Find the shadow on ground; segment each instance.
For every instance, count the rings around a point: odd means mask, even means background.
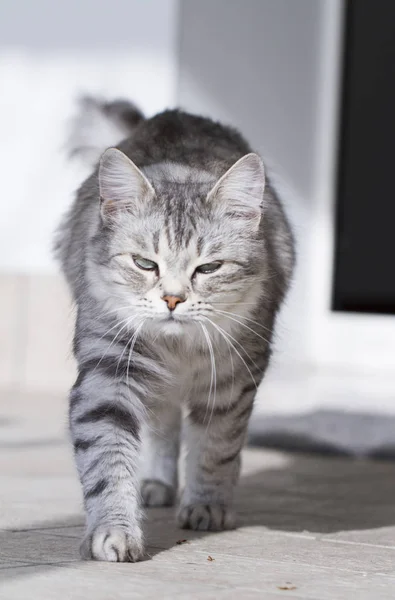
[[[272,531],[295,532],[315,532],[319,534],[327,534],[345,530],[365,530],[395,525],[395,465],[387,462],[283,454],[284,462],[277,468],[267,468],[243,477],[238,488],[236,503],[239,516],[239,526],[260,526]],[[78,560],[78,544],[83,530],[81,516],[61,522],[43,522],[30,529],[2,531],[0,546],[2,557],[12,557],[22,563],[40,566],[44,570],[56,566],[60,568]],[[148,559],[175,546],[182,540],[198,539],[212,534],[204,532],[183,531],[177,528],[174,521],[174,509],[148,509],[145,525]],[[2,571],[7,578],[24,575],[24,570]],[[0,581],[3,574],[0,568]],[[266,453],[262,453],[263,461]]]

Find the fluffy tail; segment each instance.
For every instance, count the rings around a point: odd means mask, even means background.
[[[119,100],[108,102],[101,99],[86,96],[79,99],[79,111],[72,121],[67,147],[69,157],[78,157],[85,163],[91,166],[95,165],[104,151],[109,147],[113,146],[132,134],[135,128],[144,118],[143,113],[133,104],[127,101]]]

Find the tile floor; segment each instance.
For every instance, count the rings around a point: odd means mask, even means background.
[[[255,449],[245,450],[243,475],[237,498],[241,528],[232,532],[208,534],[179,531],[174,525],[172,509],[149,510],[145,525],[147,541],[147,560],[137,564],[86,563],[79,560],[78,545],[82,530],[81,498],[65,430],[65,401],[56,396],[2,392],[0,400],[0,600],[69,600],[108,600],[150,598],[254,599],[291,598],[325,600],[345,600],[351,596],[358,600],[389,600],[395,598],[395,463],[358,461],[298,455]],[[179,539],[187,539],[186,543],[177,545]]]

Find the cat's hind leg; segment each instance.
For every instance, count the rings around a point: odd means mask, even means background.
[[[144,505],[153,507],[162,506],[170,506],[174,504],[177,493],[178,481],[178,462],[180,443],[181,409],[179,405],[167,402],[163,400],[150,411],[148,420],[145,425],[143,436],[143,459],[141,489],[142,500]]]

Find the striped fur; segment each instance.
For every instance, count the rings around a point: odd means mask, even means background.
[[[173,110],[144,121],[132,106],[116,103],[112,109],[107,103],[103,116],[123,107],[116,126],[125,119],[125,137],[133,124],[133,134],[108,153],[83,185],[57,234],[57,253],[77,307],[74,349],[80,372],[70,395],[70,427],[86,510],[87,530],[81,549],[83,557],[112,561],[136,561],[145,552],[141,530],[142,507],[173,504],[178,488],[177,470],[182,420],[185,424],[185,442],[188,448],[186,481],[177,518],[181,528],[218,530],[235,526],[232,507],[233,491],[238,478],[241,452],[256,390],[266,370],[270,357],[275,317],[288,287],[294,260],[292,237],[279,201],[263,171],[262,163],[237,132],[214,122]],[[218,270],[207,275],[196,270],[199,265],[220,261]],[[168,295],[183,298],[172,313],[161,297]],[[156,263],[151,271],[142,270],[134,260],[135,255]],[[83,143],[89,146],[88,133],[84,128]]]

